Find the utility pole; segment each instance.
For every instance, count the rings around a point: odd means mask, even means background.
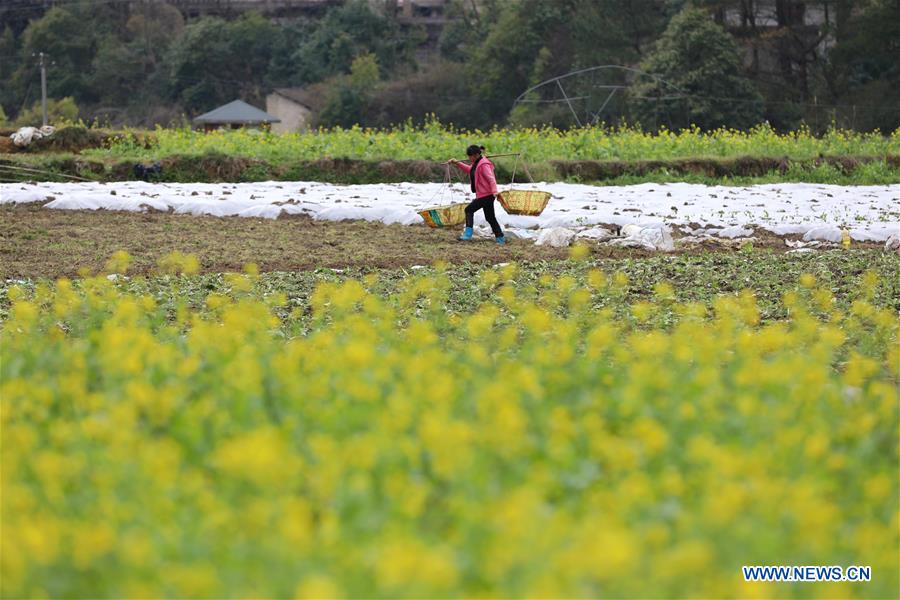
[[[46,69],[45,60],[45,54],[40,52],[41,83],[42,97],[42,106],[43,126],[48,126],[47,98]]]

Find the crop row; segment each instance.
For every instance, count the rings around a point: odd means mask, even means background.
[[[129,135],[116,139],[108,148],[86,152],[90,154],[134,158],[146,158],[215,152],[254,158],[278,164],[293,161],[326,158],[435,160],[440,161],[453,157],[463,158],[467,146],[474,143],[485,146],[488,153],[522,152],[528,161],[564,160],[661,160],[700,157],[787,157],[793,159],[809,159],[821,156],[883,156],[900,153],[900,129],[889,135],[833,129],[819,137],[804,129],[782,134],[764,125],[745,131],[721,129],[706,133],[694,128],[676,132],[664,130],[654,134],[627,127],[613,128],[595,126],[566,130],[549,128],[495,129],[487,131],[463,131],[433,121],[420,127],[409,125],[387,130],[377,130],[358,127],[315,130],[307,133],[274,134],[250,130],[220,130],[207,133],[188,129],[159,129],[150,137]]]

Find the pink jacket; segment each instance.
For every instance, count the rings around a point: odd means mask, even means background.
[[[498,194],[498,190],[494,170],[494,165],[485,157],[480,160],[476,166],[475,179],[476,198],[481,198],[492,195]],[[471,165],[459,161],[456,166],[466,173],[471,172]]]

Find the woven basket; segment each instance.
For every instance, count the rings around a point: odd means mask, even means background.
[[[448,227],[461,224],[465,222],[465,213],[466,203],[459,203],[445,206],[430,208],[423,210],[418,213],[429,227],[436,228]]]
[[[500,203],[508,214],[537,216],[541,214],[548,203],[551,195],[549,192],[525,190],[507,190],[500,193],[498,197]]]

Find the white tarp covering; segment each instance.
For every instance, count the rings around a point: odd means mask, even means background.
[[[498,203],[495,210],[503,227],[515,230],[562,228],[582,230],[605,224],[621,226],[631,224],[644,228],[696,224],[709,233],[723,237],[742,237],[755,226],[780,234],[813,235],[830,239],[845,226],[854,241],[886,241],[890,235],[900,233],[900,185],[850,186],[792,183],[732,187],[679,183],[604,187],[565,183],[517,184],[516,189],[543,189],[553,195],[541,217],[506,215]],[[274,218],[282,214],[307,214],[314,218],[332,220],[355,219],[406,224],[422,223],[417,211],[441,203],[468,201],[470,195],[462,184],[454,184],[450,194],[444,184],[405,183],[360,185],[337,185],[315,182],[268,182],[233,184],[119,182],[115,183],[70,183],[0,184],[0,203],[33,202],[54,199],[45,206],[52,209],[171,210],[177,213]],[[476,225],[485,225],[481,211],[476,214]]]

